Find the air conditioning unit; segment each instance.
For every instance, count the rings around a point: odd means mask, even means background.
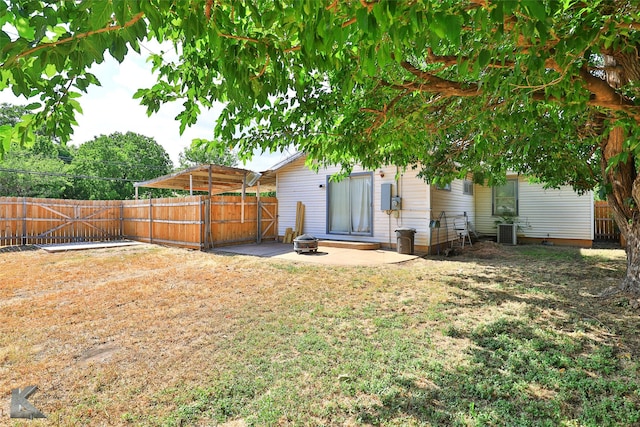
[[[506,244],[517,245],[517,224],[507,223],[502,223],[497,225],[497,242],[502,244]]]

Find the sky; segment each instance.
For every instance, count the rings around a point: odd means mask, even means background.
[[[101,82],[102,87],[89,87],[88,92],[79,99],[84,113],[76,116],[78,124],[75,128],[70,143],[77,146],[98,136],[118,132],[125,133],[129,131],[151,137],[158,143],[164,147],[177,167],[179,153],[196,138],[212,139],[216,120],[222,108],[222,104],[215,106],[211,110],[203,111],[197,123],[186,129],[181,136],[179,132],[179,123],[175,118],[180,111],[180,103],[164,104],[159,111],[148,118],[146,108],[132,98],[137,89],[151,87],[156,81],[151,71],[151,64],[146,61],[145,49],[141,49],[142,55],[131,51],[121,64],[107,54],[104,63],[93,66],[92,71]],[[290,153],[254,153],[253,159],[245,164],[239,163],[238,167],[259,171],[264,171],[287,157]],[[29,103],[28,100],[16,98],[8,88],[0,93],[0,102],[25,105]]]

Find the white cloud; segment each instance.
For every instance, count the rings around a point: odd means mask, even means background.
[[[222,108],[221,104],[215,109],[203,112],[196,125],[186,129],[182,136],[179,132],[179,123],[175,118],[180,111],[181,106],[177,103],[168,104],[161,107],[160,111],[147,117],[146,108],[139,104],[139,100],[133,99],[133,95],[138,88],[145,88],[153,85],[156,79],[151,72],[151,65],[138,55],[133,52],[120,64],[112,58],[107,59],[104,63],[94,67],[93,71],[102,83],[102,87],[92,87],[81,101],[83,108],[83,114],[79,116],[72,141],[77,145],[92,139],[96,136],[118,132],[134,132],[154,138],[169,154],[174,163],[178,161],[178,154],[196,138],[212,139],[215,122]]]

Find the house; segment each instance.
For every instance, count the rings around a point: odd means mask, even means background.
[[[464,180],[456,180],[445,187],[430,185],[417,176],[417,170],[403,170],[390,166],[375,170],[354,169],[349,177],[337,182],[330,181],[330,177],[339,171],[340,167],[331,167],[314,172],[305,165],[306,156],[299,152],[263,173],[267,176],[275,176],[278,201],[278,236],[283,237],[287,227],[293,227],[296,221],[296,206],[299,201],[305,205],[304,232],[321,239],[379,243],[384,248],[395,248],[397,239],[395,230],[401,228],[415,228],[415,251],[433,253],[459,238],[458,223],[467,224],[470,231],[479,235],[496,236],[498,231],[497,223],[507,220],[509,224],[502,228],[501,242],[513,243],[505,230],[515,230],[518,242],[531,242],[590,247],[593,240],[593,194],[578,195],[569,186],[558,189],[544,189],[541,184],[531,183],[521,176],[508,176],[506,184],[497,188],[480,185]]]

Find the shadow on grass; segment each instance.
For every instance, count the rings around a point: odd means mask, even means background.
[[[579,248],[561,248],[538,246],[511,247],[517,257],[500,261],[500,268],[495,268],[497,260],[472,257],[458,257],[456,261],[475,264],[483,267],[483,273],[460,271],[451,276],[448,284],[466,293],[475,294],[474,298],[454,305],[459,308],[514,303],[525,304],[530,318],[539,319],[544,315],[544,320],[559,329],[569,332],[579,329],[583,332],[592,332],[600,335],[612,345],[621,346],[635,357],[640,355],[640,336],[632,331],[640,329],[638,312],[629,308],[629,298],[623,295],[609,299],[597,297],[603,290],[618,283],[624,277],[624,266],[620,261],[595,255],[585,256]]]
[[[640,421],[640,380],[637,359],[640,349],[640,340],[636,332],[640,324],[637,313],[626,309],[624,297],[618,301],[604,300],[595,296],[622,276],[621,263],[582,255],[580,249],[531,247],[517,249],[517,259],[504,258],[497,269],[495,260],[475,257],[456,257],[451,261],[481,265],[484,269],[461,269],[449,278],[449,285],[460,290],[466,297],[444,304],[444,310],[458,313],[471,309],[502,305],[525,306],[525,316],[532,321],[502,317],[466,330],[451,325],[443,332],[453,339],[469,340],[469,363],[447,370],[427,371],[430,387],[425,387],[422,381],[400,377],[394,380],[399,392],[385,398],[375,412],[365,411],[358,416],[365,423],[384,425],[403,416],[426,423],[454,425],[555,425],[576,423],[580,425],[638,425]]]
[[[195,416],[177,416],[177,424],[205,417],[222,422],[241,418],[251,425],[504,425],[530,426],[547,425],[622,426],[640,424],[640,365],[637,361],[639,317],[614,301],[602,301],[595,296],[612,274],[621,274],[620,263],[597,258],[586,259],[577,249],[519,248],[515,257],[497,260],[466,256],[451,259],[458,264],[443,279],[454,299],[430,304],[413,295],[410,315],[403,312],[395,290],[380,290],[362,306],[324,307],[310,315],[308,307],[291,305],[272,319],[263,318],[258,327],[237,336],[234,345],[256,354],[229,367],[232,374],[211,382],[207,391],[180,407],[186,410],[196,408]],[[478,320],[456,323],[463,313],[478,315]],[[501,306],[518,307],[517,315],[510,310],[490,310]],[[481,268],[464,268],[465,262]],[[446,354],[447,349],[460,354]]]
[[[366,424],[383,425],[402,419],[409,419],[420,423],[450,425],[514,425],[523,426],[576,424],[597,426],[636,425],[640,422],[640,384],[634,370],[624,371],[616,348],[585,338],[571,338],[527,325],[520,321],[499,319],[464,333],[458,332],[457,337],[470,339],[473,344],[469,349],[470,362],[453,370],[434,371],[426,369],[429,381],[398,377],[393,381],[398,391],[382,399],[384,405],[358,413],[358,420]]]

